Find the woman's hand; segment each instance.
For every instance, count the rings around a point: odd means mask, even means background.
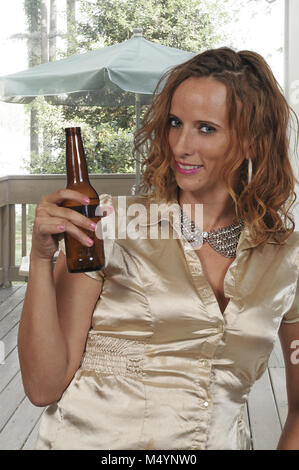
[[[84,230],[95,230],[95,227],[91,225],[92,221],[85,216],[69,208],[58,206],[66,199],[75,201],[82,205],[88,205],[88,197],[77,191],[68,189],[62,189],[42,197],[39,204],[36,209],[32,237],[32,241],[31,256],[42,259],[51,260],[58,248],[58,243],[63,237],[63,232],[67,232],[85,246],[91,246],[88,242],[89,239]]]

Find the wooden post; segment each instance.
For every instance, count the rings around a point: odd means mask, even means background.
[[[11,287],[11,283],[9,279],[10,254],[10,243],[9,241],[10,237],[9,204],[7,204],[3,209],[3,244],[4,248],[3,257],[3,287]]]
[[[27,223],[26,208],[26,204],[22,204],[22,212],[21,217],[22,223],[21,221],[22,231],[22,257],[26,256],[27,252]]]

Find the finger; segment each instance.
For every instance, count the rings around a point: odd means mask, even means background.
[[[73,200],[79,202],[81,203],[79,204],[88,204],[89,200],[88,196],[81,193],[77,191],[69,189],[61,189],[57,191],[43,196],[42,197],[40,203],[47,202],[56,204],[60,204],[65,200]]]
[[[87,233],[81,230],[70,222],[65,220],[57,219],[53,218],[50,223],[48,218],[40,219],[37,224],[36,229],[37,233],[44,235],[55,235],[61,233],[67,232],[68,233],[82,244],[86,246],[90,246],[90,239]]]
[[[36,225],[35,224],[34,231],[36,235],[47,236],[51,235],[60,234],[64,232],[66,228],[65,225],[60,224],[50,223],[49,224],[48,219],[44,220],[46,221],[41,221],[37,224]]]
[[[46,208],[47,214],[53,217],[62,219],[58,222],[63,224],[65,220],[69,221],[73,224],[81,227],[87,230],[95,230],[95,223],[87,217],[72,209],[68,208],[59,207],[54,204],[50,204],[46,203],[44,207]],[[44,215],[46,214],[41,214]]]

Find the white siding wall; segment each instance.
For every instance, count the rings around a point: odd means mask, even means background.
[[[299,30],[298,26],[299,22],[299,0],[285,0],[285,91],[287,99],[299,118],[299,52],[298,48],[299,42]],[[297,148],[298,155],[296,156],[292,152],[292,164],[297,178],[299,178],[299,152]],[[299,204],[298,202],[294,211],[296,225],[296,231],[299,231]],[[296,188],[297,197],[297,201],[299,201],[299,184]],[[294,145],[294,139],[293,141],[293,147]]]

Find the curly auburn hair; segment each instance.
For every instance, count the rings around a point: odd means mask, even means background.
[[[172,97],[177,87],[189,77],[209,77],[225,84],[227,91],[228,120],[231,133],[230,152],[225,156],[222,179],[234,202],[236,215],[248,223],[253,242],[265,244],[272,235],[282,231],[279,243],[285,241],[295,228],[295,222],[289,212],[297,197],[295,191],[296,178],[289,159],[288,127],[294,117],[296,132],[296,149],[298,134],[298,118],[287,102],[270,68],[261,55],[251,51],[236,52],[228,47],[204,51],[186,62],[175,67],[166,73],[160,80],[156,88],[152,103],[145,115],[142,127],[136,135],[134,141],[134,151],[141,155],[144,150],[147,154],[142,164],[144,169],[139,192],[150,197],[161,198],[168,201],[177,196],[177,186],[171,163],[173,157],[168,143],[169,123],[169,115]],[[229,182],[229,175],[239,169],[240,173],[239,185],[236,192]],[[252,182],[248,184],[248,165],[246,157],[250,157],[252,161]],[[287,220],[291,222],[292,227],[287,227]],[[165,85],[160,93],[159,90],[165,81]]]

